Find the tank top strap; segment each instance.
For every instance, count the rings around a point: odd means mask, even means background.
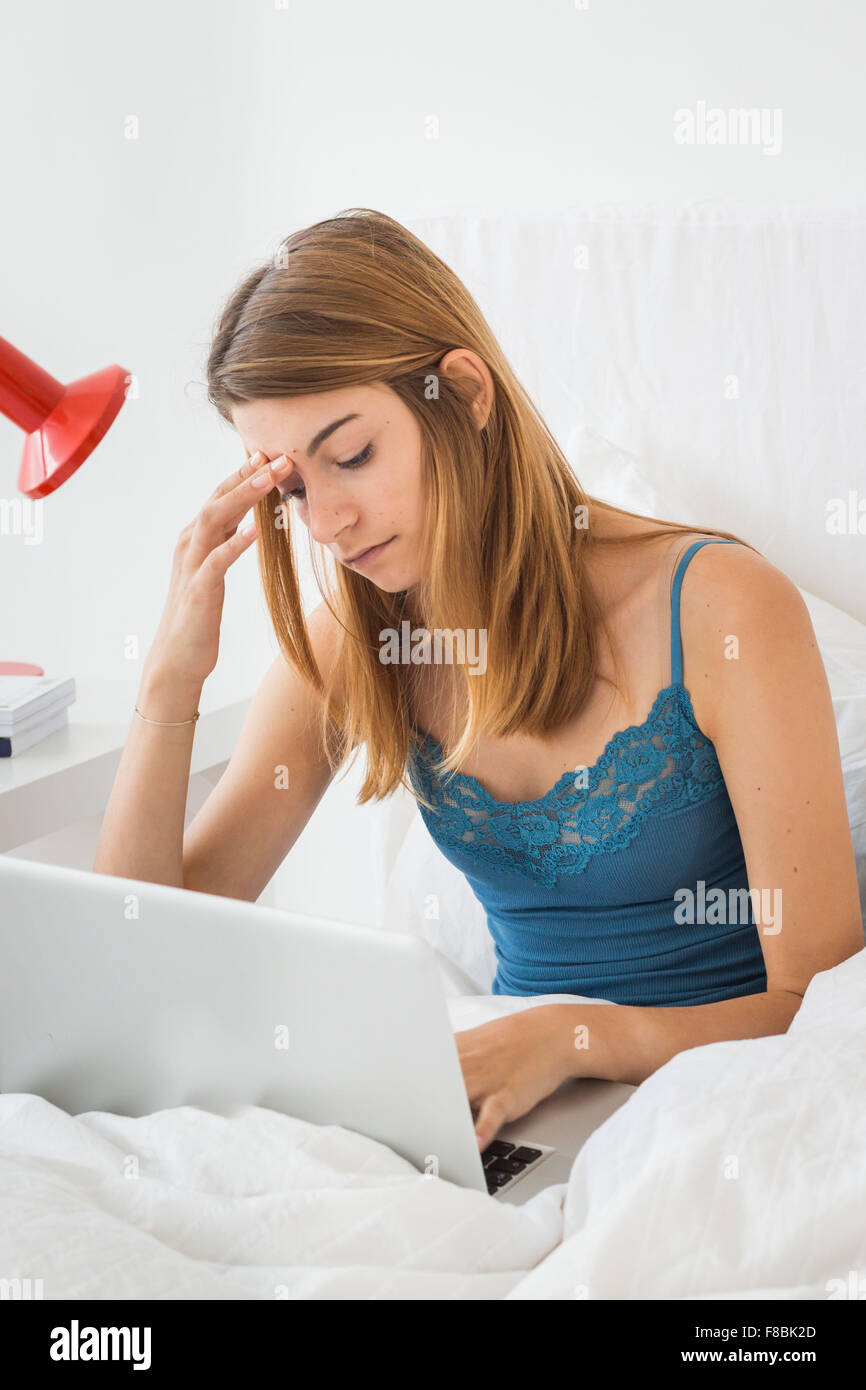
[[[671,684],[682,684],[682,648],[680,624],[680,595],[684,573],[693,555],[704,545],[715,542],[722,543],[737,544],[737,542],[723,537],[710,537],[693,542],[684,552],[677,563],[672,585],[671,600]]]

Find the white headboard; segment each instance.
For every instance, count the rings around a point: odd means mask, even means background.
[[[678,205],[585,205],[555,217],[447,216],[407,219],[407,225],[464,279],[514,367],[566,454],[575,429],[587,425],[638,457],[653,485],[665,518],[734,531],[755,546],[796,583],[866,623],[866,380],[863,325],[866,321],[866,206],[759,205],[712,201]],[[849,530],[833,535],[827,530],[828,504],[841,498]],[[862,507],[862,535],[851,530],[847,518],[851,492]]]

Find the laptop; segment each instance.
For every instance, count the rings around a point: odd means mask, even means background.
[[[344,1126],[386,1144],[420,1171],[507,1201],[522,1202],[552,1184],[566,1182],[575,1156],[590,1133],[634,1091],[631,1085],[589,1079],[568,1081],[521,1119],[504,1127],[483,1155],[479,1151],[436,955],[430,945],[410,935],[286,912],[220,896],[0,855],[0,959],[4,984],[0,1021],[0,1092],[38,1094],[70,1114],[100,1110],[134,1117],[177,1106],[194,1106],[231,1116],[244,1104],[267,1107],[313,1123]]]

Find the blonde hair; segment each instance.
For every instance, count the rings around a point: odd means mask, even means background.
[[[442,772],[456,769],[482,735],[548,734],[579,712],[598,674],[597,628],[607,631],[601,606],[586,573],[585,546],[645,541],[670,533],[700,533],[740,541],[730,532],[659,520],[657,530],[636,536],[601,536],[576,522],[592,508],[634,518],[636,514],[596,501],[586,493],[509,364],[479,308],[461,281],[424,243],[391,217],[371,209],[353,208],[287,236],[272,259],[249,274],[234,290],[219,315],[207,363],[208,399],[230,424],[233,406],[257,399],[298,396],[380,381],[388,385],[415,416],[420,429],[428,524],[416,596],[428,630],[487,630],[487,670],[480,676],[456,665],[468,710],[462,730],[439,766]],[[287,508],[276,487],[257,503],[259,575],[283,656],[321,693],[322,738],[332,770],[359,744],[367,745],[367,770],[357,804],[387,796],[406,781],[408,757],[419,736],[410,719],[411,667],[381,663],[381,631],[399,628],[404,594],[389,594],[352,569],[337,565],[335,591],[322,584],[311,542],[314,572],[324,599],[342,628],[335,661],[324,677],[313,655],[301,602]],[[494,396],[487,422],[478,430],[466,382],[437,374],[437,363],[453,347],[470,348],[484,360],[493,378]]]

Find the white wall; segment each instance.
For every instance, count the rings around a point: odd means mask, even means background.
[[[221,0],[146,5],[45,0],[4,12],[0,80],[4,159],[1,333],[57,376],[69,380],[115,360],[135,372],[139,390],[83,469],[42,506],[44,540],[29,547],[20,534],[0,534],[0,658],[38,661],[50,674],[115,675],[129,671],[123,643],[136,634],[144,658],[160,616],[174,541],[215,484],[241,461],[238,441],[203,401],[203,366],[214,315],[238,277],[290,231],[351,205],[378,207],[404,221],[450,211],[553,212],[587,200],[863,199],[866,92],[862,79],[866,8],[836,0],[819,6],[802,0],[735,0],[713,7],[692,0],[474,3],[260,4]],[[251,553],[230,572],[219,666],[205,687],[205,701],[251,694],[275,651]],[[673,111],[700,102],[725,108],[758,107],[782,111],[782,148],[776,156],[754,146],[677,145]],[[305,840],[334,844],[334,828],[360,825],[345,786],[330,792]],[[21,435],[0,417],[0,497],[14,500]],[[309,854],[302,875],[308,910],[328,872]],[[350,916],[358,894],[330,887],[322,909]],[[361,872],[363,835],[341,841]],[[139,120],[138,139],[125,138],[130,116]],[[522,276],[515,290],[531,295],[531,278]]]

